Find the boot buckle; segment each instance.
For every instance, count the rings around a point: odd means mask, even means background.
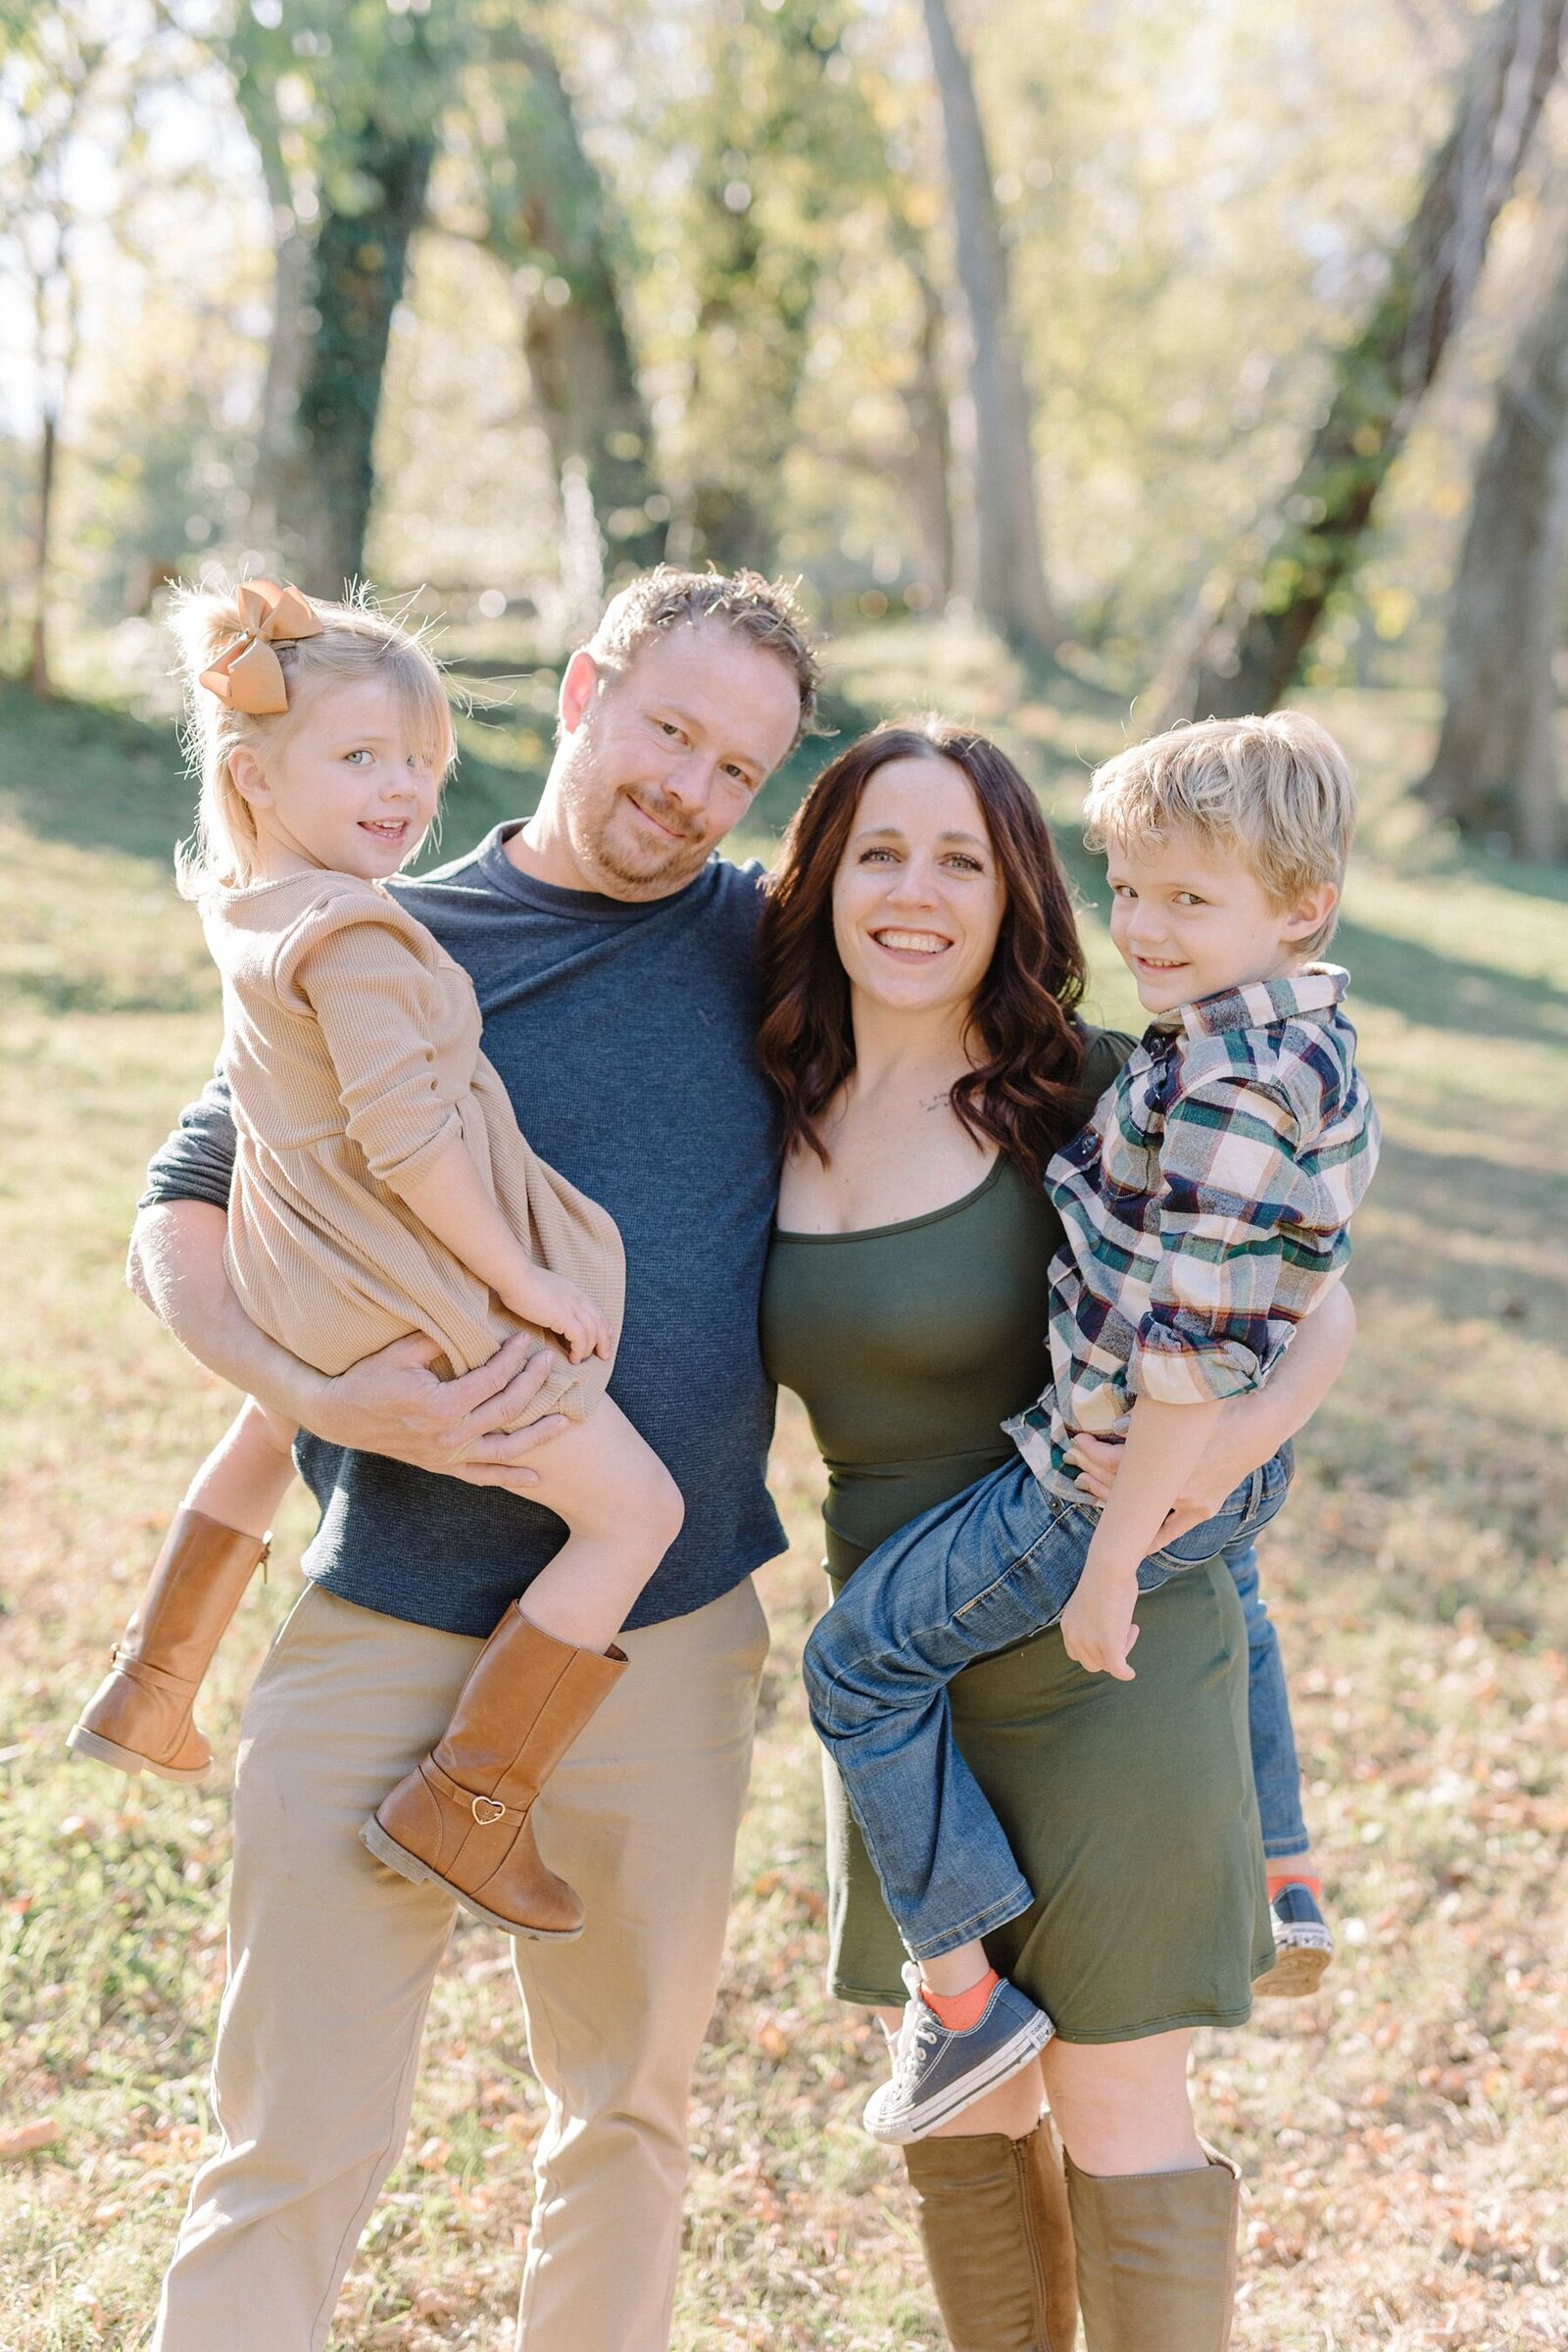
[[[470,1800],[470,1810],[475,1823],[481,1827],[492,1826],[506,1817],[507,1807],[496,1798],[475,1794]]]

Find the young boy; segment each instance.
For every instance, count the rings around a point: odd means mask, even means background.
[[[1126,752],[1095,774],[1086,806],[1091,845],[1107,852],[1112,934],[1152,1024],[1085,1129],[1053,1160],[1046,1180],[1066,1234],[1051,1271],[1051,1386],[1037,1405],[1006,1425],[1019,1458],[900,1532],[860,1567],[808,1643],[805,1667],[813,1722],[836,1761],[914,1967],[893,2081],[873,2094],[864,2120],[879,2139],[920,2138],[1029,2062],[1054,2033],[1050,2018],[989,1969],[981,1939],[1032,1902],[999,1823],[951,1739],[947,1687],[964,1666],[1058,1622],[1067,1654],[1089,1672],[1131,1681],[1136,1599],[1184,1568],[1241,1548],[1282,1506],[1292,1470],[1288,1447],[1230,1495],[1216,1517],[1157,1548],[1165,1517],[1211,1434],[1224,1399],[1262,1383],[1300,1322],[1344,1274],[1348,1221],[1374,1170],[1379,1133],[1340,1005],[1347,974],[1315,959],[1331,939],[1354,819],[1354,792],[1339,746],[1300,712],[1180,728]],[[1102,1506],[1085,1500],[1072,1448],[1078,1437],[1126,1437],[1118,1474]]]

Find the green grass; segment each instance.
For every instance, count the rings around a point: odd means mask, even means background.
[[[1400,787],[1419,770],[1434,712],[1417,698],[1313,698],[1355,756],[1368,809],[1342,940],[1388,1152],[1355,1233],[1359,1348],[1303,1447],[1304,1473],[1263,1566],[1294,1672],[1299,1736],[1343,1954],[1318,2000],[1264,2006],[1250,2030],[1202,2037],[1197,2080],[1204,2129],[1243,2159],[1250,2186],[1237,2352],[1568,2346],[1568,1923],[1560,1859],[1568,1819],[1568,1380],[1564,1380],[1568,954],[1564,876],[1465,858],[1418,833]],[[51,2119],[50,2145],[0,2164],[0,2343],[9,2352],[124,2352],[145,2342],[158,2276],[207,2124],[203,2078],[221,1979],[228,1801],[222,1776],[197,1794],[69,1765],[59,1741],[127,1610],[169,1507],[232,1401],[161,1337],[122,1289],[119,1265],[145,1157],[212,1058],[219,1007],[193,914],[172,897],[168,853],[187,809],[172,736],[161,724],[0,696],[0,1023],[9,1114],[0,1194],[9,1346],[0,1357],[0,1458],[8,1498],[0,1588],[0,2129]],[[675,2335],[680,2352],[748,2345],[844,2352],[940,2346],[900,2170],[852,2126],[877,2061],[865,2024],[825,1999],[817,1775],[795,1668],[816,1596],[818,1471],[797,1407],[785,1400],[774,1474],[793,1547],[761,1577],[775,1637],[724,1983],[694,2091],[695,2167]],[[464,1925],[439,1982],[410,2149],[351,2276],[334,2339],[342,2352],[509,2345],[539,2108],[497,1939]],[[839,718],[935,703],[1002,729],[1040,781],[1087,903],[1098,893],[1071,827],[1075,779],[1122,736],[1120,710],[1076,679],[1027,680],[978,637],[910,626],[849,642],[833,663]],[[447,818],[446,855],[532,801],[548,736],[547,687],[531,672],[526,693],[474,731]],[[217,1668],[206,1715],[228,1761],[240,1698],[291,1591],[308,1515],[292,1503],[272,1583],[250,1596]],[[1097,1000],[1106,1018],[1136,1017],[1091,914]],[[760,849],[787,814],[792,782],[771,792],[752,830]]]

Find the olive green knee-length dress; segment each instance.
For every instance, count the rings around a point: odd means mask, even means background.
[[[1247,1724],[1247,1642],[1241,1607],[1225,1563],[1215,1560],[1140,1598],[1134,1681],[1124,1684],[1077,1668],[1053,1630],[964,1671],[951,1690],[956,1739],[1004,1828],[1036,1902],[986,1942],[992,1961],[1049,2012],[1064,2040],[1107,2043],[1199,2024],[1238,2024],[1250,2015],[1251,1979],[1273,1963]],[[1045,1380],[1048,1270],[1062,1234],[1047,1197],[1002,1158],[970,1194],[943,1208],[894,1225],[835,1236],[776,1233],[763,1291],[762,1341],[770,1373],[802,1396],[829,1471],[826,1567],[833,1591],[900,1525],[1003,1464],[1012,1450],[1000,1423],[1035,1399]],[[900,2005],[903,1948],[836,1775],[826,1760],[831,1983],[843,1999]],[[1131,1041],[1095,1037],[1087,1084],[1107,1084]]]

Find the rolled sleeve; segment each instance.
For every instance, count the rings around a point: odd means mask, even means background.
[[[336,1074],[347,1135],[363,1153],[371,1177],[398,1193],[417,1178],[462,1133],[461,1118],[438,1085],[428,1004],[429,972],[410,942],[391,924],[361,922],[326,935],[294,969],[294,986],[313,1008]]]
[[[1167,1108],[1156,1208],[1156,1256],[1147,1312],[1138,1329],[1128,1368],[1128,1390],[1169,1402],[1205,1402],[1243,1393],[1263,1381],[1300,1309],[1286,1310],[1281,1297],[1288,1234],[1314,1205],[1316,1182],[1298,1165],[1298,1120],[1287,1094],[1243,1075],[1211,1078],[1176,1098]]]
[[[149,1162],[145,1189],[138,1203],[138,1210],[187,1200],[197,1200],[227,1211],[237,1146],[228,1086],[220,1064],[199,1098],[181,1111],[177,1125]]]

